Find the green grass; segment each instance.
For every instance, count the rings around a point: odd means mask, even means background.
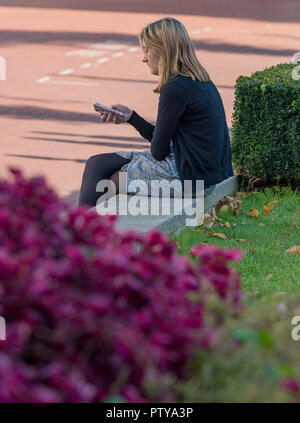
[[[192,229],[187,227],[179,236],[174,237],[180,246],[179,253],[187,255],[193,260],[189,253],[191,247],[200,243],[213,244],[223,248],[238,248],[243,252],[243,257],[240,263],[229,264],[241,272],[242,287],[245,292],[261,294],[282,291],[292,293],[300,290],[300,255],[287,253],[287,249],[296,245],[300,246],[300,194],[287,187],[282,189],[275,187],[271,189],[266,187],[263,191],[250,194],[242,198],[242,208],[238,212],[237,216],[232,216],[230,209],[225,213],[218,212],[217,216],[225,222],[230,222],[231,228],[214,226],[210,229],[206,229],[202,226]],[[278,199],[278,204],[271,207],[273,214],[269,215],[263,212],[263,205]],[[211,231],[223,233],[232,239],[229,240],[216,238],[208,236]],[[261,216],[252,218],[247,216],[249,209],[258,209]],[[241,243],[235,240],[236,239],[247,239],[247,243]],[[206,233],[200,233],[198,229],[204,229]],[[281,233],[287,231],[288,234]]]

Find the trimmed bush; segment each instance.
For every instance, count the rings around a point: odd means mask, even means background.
[[[296,64],[280,64],[252,74],[251,77],[240,76],[237,80],[236,84],[232,137],[232,153],[235,170],[242,175],[250,179],[258,179],[264,183],[289,183],[294,184],[300,182],[300,80],[292,79],[292,72],[295,71]]]
[[[241,295],[239,273],[227,266],[227,261],[238,261],[242,258],[239,250],[223,250],[213,246],[194,246],[190,253],[202,261],[195,264],[177,253],[177,244],[155,229],[142,236],[135,231],[119,232],[114,229],[115,216],[100,216],[84,207],[73,210],[59,199],[42,178],[25,179],[19,171],[13,170],[14,180],[0,182],[0,315],[6,319],[8,340],[0,342],[0,402],[101,402],[117,396],[127,401],[176,401],[175,380],[185,380],[189,375],[188,362],[198,350],[208,350],[220,336],[224,319],[224,309],[237,314]]]

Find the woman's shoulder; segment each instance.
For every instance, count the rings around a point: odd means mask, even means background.
[[[196,87],[200,89],[210,87],[214,87],[214,85],[212,81],[211,80],[207,81],[201,81],[197,79],[193,80],[191,77],[182,75],[174,75],[165,85],[165,86],[172,87],[174,88],[180,86],[184,88],[185,89],[196,89]]]
[[[190,99],[196,96],[206,96],[210,92],[215,90],[215,87],[212,81],[204,81],[194,80],[190,77],[185,76],[181,75],[176,75],[167,82],[162,88],[161,92],[161,96],[168,99],[168,101],[182,101],[185,99]]]

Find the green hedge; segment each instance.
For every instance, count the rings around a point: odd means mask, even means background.
[[[254,73],[249,77],[241,76],[237,79],[235,87],[235,100],[233,117],[232,140],[232,153],[235,170],[240,174],[252,180],[257,178],[264,183],[300,183],[300,80],[292,79],[292,72],[296,64],[281,64]],[[296,73],[300,76],[300,70]]]

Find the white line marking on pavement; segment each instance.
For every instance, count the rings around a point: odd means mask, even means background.
[[[193,34],[197,34],[201,32],[201,30],[199,29],[194,30],[192,32]]]
[[[110,60],[107,58],[102,58],[98,60],[97,63],[104,63]]]
[[[117,44],[111,43],[105,42],[107,43],[99,43],[92,45],[89,46],[89,48],[94,49],[113,50],[119,50],[126,47],[128,45],[124,44]]]
[[[111,55],[114,57],[119,57],[123,55],[125,53],[121,52],[118,52]]]
[[[129,48],[128,52],[135,52],[139,50],[139,48],[137,47],[131,47],[133,48]]]
[[[122,43],[122,39],[121,41],[111,40],[106,40],[105,43],[108,44],[113,44]],[[128,41],[127,44],[132,44],[132,42]]]
[[[52,80],[48,82],[52,84],[68,85],[85,86],[98,86],[101,84],[95,83],[84,82],[68,81],[54,81]]]
[[[86,63],[80,66],[81,69],[85,69],[91,67],[91,63]]]
[[[204,32],[208,32],[212,31],[213,28],[211,27],[204,27],[203,30]]]
[[[44,77],[43,77],[37,80],[36,83],[41,83],[39,84],[44,83],[50,80],[50,77],[48,76]]]
[[[72,73],[75,71],[72,69],[68,69],[58,72],[59,75],[67,75]]]
[[[90,58],[102,56],[102,55],[106,54],[106,51],[99,51],[84,49],[86,50],[77,50],[71,51],[66,53],[67,56],[73,56],[86,57]]]

